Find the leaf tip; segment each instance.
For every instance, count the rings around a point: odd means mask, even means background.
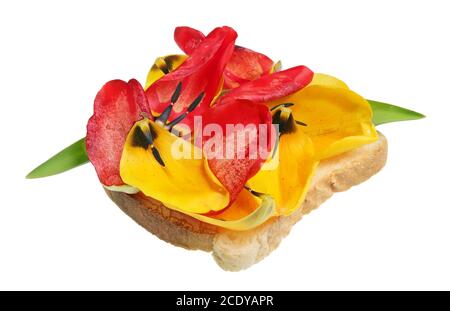
[[[417,114],[417,119],[421,119],[426,118],[426,115],[422,114],[423,113],[416,112]]]
[[[46,176],[40,175],[38,169],[39,171],[40,166],[37,167],[28,173],[25,177],[25,179],[35,179],[44,177]]]

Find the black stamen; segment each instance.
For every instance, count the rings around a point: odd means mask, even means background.
[[[161,157],[160,153],[159,152],[154,145],[151,145],[151,147],[152,153],[157,162],[162,166],[165,167],[165,164]]]
[[[167,126],[169,130],[174,126],[180,122],[186,117],[187,113],[184,113],[182,114],[167,124]]]
[[[296,120],[295,119],[295,123],[302,126],[307,126],[307,124],[303,122]]]
[[[181,92],[182,84],[183,83],[179,82],[171,98],[171,102],[164,110],[161,114],[155,121],[156,122],[160,124],[165,125],[170,115],[173,108],[174,103],[178,100],[179,97]]]
[[[165,167],[165,164],[159,152],[153,143],[154,139],[157,137],[156,133],[153,128],[151,124],[150,123],[148,124],[149,128],[149,132],[148,136],[149,136],[151,142],[150,147],[152,151],[152,153],[157,162],[162,166]]]
[[[204,92],[203,92],[199,94],[190,105],[187,110],[188,112],[192,112],[199,104],[202,100],[205,94]]]
[[[204,92],[203,92],[199,94],[189,106],[187,109],[187,111],[176,118],[167,124],[166,127],[170,130],[177,124],[183,120],[188,114],[189,113],[193,111],[201,102],[205,94]]]
[[[163,125],[167,122],[167,120],[169,117],[171,113],[173,106],[173,104],[172,103],[168,105],[161,114],[161,115],[154,121]]]
[[[180,82],[179,82],[171,98],[171,102],[172,104],[176,102],[178,99],[180,95],[182,87],[182,83]]]
[[[132,141],[132,146],[144,148],[142,149],[146,150],[150,147],[153,155],[156,160],[160,165],[164,167],[166,165],[165,164],[159,152],[154,145],[154,138],[156,138],[156,134],[153,129],[150,123],[148,124],[149,128],[149,131],[143,131],[141,127],[137,126],[134,131]]]
[[[276,110],[276,109],[280,107],[284,107],[286,108],[290,107],[294,105],[294,103],[289,102],[287,103],[282,103],[275,106],[271,108],[270,107],[270,111]]]
[[[246,185],[243,187],[253,195],[257,197],[260,197],[264,195],[264,193],[261,193],[253,190],[248,186]]]

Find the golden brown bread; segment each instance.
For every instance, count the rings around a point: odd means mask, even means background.
[[[277,247],[283,238],[287,235],[294,224],[304,215],[316,208],[335,192],[344,191],[366,180],[377,172],[384,166],[387,156],[387,139],[379,132],[379,140],[341,155],[321,162],[312,181],[305,200],[300,208],[288,216],[275,217],[255,229],[243,232],[232,231],[216,227],[199,221],[176,211],[168,209],[160,202],[138,193],[133,195],[105,190],[110,198],[129,216],[146,229],[163,240],[187,249],[201,249],[212,253],[215,260],[224,270],[237,271],[247,268],[261,260]]]

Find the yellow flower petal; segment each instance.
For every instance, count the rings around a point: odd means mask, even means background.
[[[256,210],[260,206],[261,200],[251,193],[244,188],[238,195],[236,199],[232,204],[232,205],[227,208],[222,212],[218,214],[210,216],[213,218],[224,220],[237,220],[243,218],[247,216]]]
[[[372,122],[372,112],[369,103],[363,98],[354,92],[348,89],[319,85],[311,85],[300,91],[270,104],[273,106],[285,102],[290,102],[295,104],[290,108],[292,111],[296,120],[306,123],[308,125],[303,128],[305,133],[310,137],[314,145],[315,150],[318,160],[334,156],[360,146],[377,140],[377,133]]]
[[[128,135],[122,155],[120,166],[121,177],[126,184],[138,188],[146,195],[154,198],[162,202],[171,208],[193,213],[207,213],[211,211],[219,211],[225,208],[229,202],[229,194],[209,169],[206,158],[201,156],[202,151],[189,142],[177,137],[150,120],[144,119],[135,123]],[[161,160],[158,162],[158,156],[154,154],[156,149]],[[153,139],[153,144],[148,138],[150,134]]]
[[[314,150],[313,145],[309,137],[297,126],[294,132],[282,134],[276,151],[277,155],[264,165],[262,169],[253,177],[247,183],[251,189],[259,192],[266,193],[274,197],[277,205],[277,215],[288,215],[297,209],[303,201],[308,190],[309,184],[313,176],[318,163],[314,156]]]
[[[317,85],[333,87],[348,89],[349,89],[347,85],[342,81],[341,80],[327,74],[315,73],[313,77],[313,79],[309,85]]]
[[[155,61],[148,73],[145,86],[145,90],[149,87],[156,81],[162,77],[166,74],[174,70],[180,66],[184,62],[188,56],[180,54],[175,54],[173,55],[169,55],[162,57],[158,57]]]
[[[186,212],[184,213],[203,222],[211,224],[226,229],[238,231],[243,231],[252,229],[262,224],[272,217],[276,215],[275,201],[270,195],[261,195],[261,198],[249,198],[244,192],[248,191],[244,189],[241,193],[245,195],[240,199],[252,201],[251,205],[256,207],[250,213],[249,208],[239,204],[244,202],[238,200],[222,214],[214,216],[209,216]],[[228,212],[231,209],[238,213],[234,214],[230,221],[228,218],[232,213]],[[238,212],[240,207],[244,208],[246,212]],[[236,217],[239,213],[242,217]],[[249,196],[253,196],[252,195],[248,193]]]

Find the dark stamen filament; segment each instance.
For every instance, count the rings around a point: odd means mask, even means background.
[[[152,151],[152,153],[157,162],[162,166],[165,167],[165,164],[159,152],[155,146],[154,147],[153,132],[152,126],[149,122],[148,127],[149,125],[149,132],[147,136],[148,136],[149,145]]]
[[[307,126],[307,124],[301,121],[295,120],[295,122],[297,125],[306,126]]]
[[[187,110],[189,112],[191,112],[199,105],[203,98],[205,94],[204,92],[201,92],[194,100],[190,105]]]
[[[152,151],[152,153],[157,162],[162,166],[165,167],[165,164],[159,152],[153,144],[151,145],[150,146],[150,147]]]
[[[149,146],[152,151],[153,156],[158,163],[162,166],[166,166],[166,165],[161,157],[161,155],[158,150],[153,143],[153,131],[152,126],[149,122],[148,126],[148,130],[149,128],[148,134],[145,135],[148,141]]]
[[[182,83],[180,82],[179,82],[171,98],[171,102],[164,110],[161,114],[155,121],[157,123],[161,125],[165,125],[172,111],[174,105],[178,99],[180,95],[182,87]]]
[[[253,195],[257,197],[260,197],[264,195],[264,193],[258,192],[250,188],[250,187],[246,185],[243,187]]]
[[[182,84],[183,83],[179,82],[171,98],[171,103],[175,103],[178,99],[181,93],[182,85]]]
[[[180,122],[186,117],[187,113],[185,113],[181,115],[176,118],[167,124],[166,126],[169,130],[174,126]]]
[[[199,94],[189,106],[187,109],[188,110],[170,122],[166,125],[166,128],[170,130],[177,124],[182,121],[185,117],[197,107],[201,102],[202,101],[205,94],[204,92],[203,92]]]
[[[150,147],[150,148],[155,159],[160,165],[164,167],[166,165],[165,164],[159,152],[155,146],[154,145],[154,138],[156,138],[156,134],[154,132],[150,123],[148,123],[148,131],[144,129],[144,130],[139,126],[137,126],[134,132],[132,144],[134,145],[132,146],[140,147],[146,150]]]

